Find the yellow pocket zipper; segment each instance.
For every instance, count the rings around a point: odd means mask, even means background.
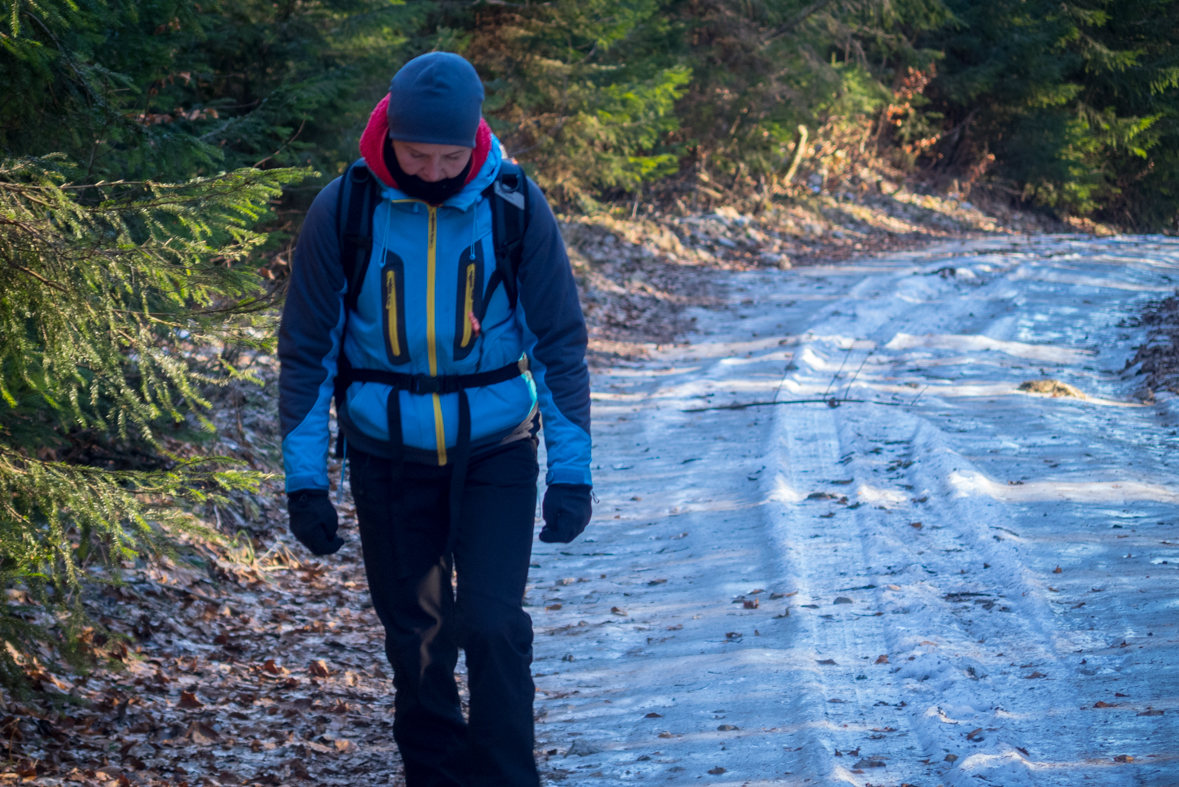
[[[476,271],[476,265],[470,263],[466,268],[465,294],[462,313],[464,325],[462,339],[460,346],[466,348],[472,339],[472,324],[470,318],[474,310],[474,294]]]
[[[382,302],[387,355],[391,363],[402,364],[409,360],[405,331],[404,302],[404,265],[400,257],[391,251],[386,251],[385,262],[381,272],[381,278],[383,302]]]

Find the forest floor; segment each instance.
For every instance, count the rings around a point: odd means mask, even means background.
[[[912,200],[838,202],[756,218],[724,211],[685,219],[571,222],[567,228],[591,323],[594,374],[595,488],[601,500],[586,536],[569,546],[537,544],[526,604],[536,627],[537,749],[546,784],[844,784],[1163,785],[1179,783],[1176,605],[1179,601],[1179,471],[1174,460],[1179,409],[1172,394],[1145,387],[1135,352],[1166,324],[1167,307],[1147,308],[1179,283],[1179,243],[1165,239],[1028,236],[1045,227],[992,220],[967,207],[914,196]],[[280,478],[208,514],[209,523],[232,538],[222,545],[193,539],[178,560],[126,563],[125,582],[93,595],[91,614],[127,639],[103,645],[116,661],[84,675],[36,664],[31,695],[0,698],[10,766],[0,783],[149,785],[401,784],[400,765],[392,739],[392,688],[379,625],[368,601],[351,501],[340,504],[345,547],[331,559],[311,559],[285,531]],[[236,390],[220,414],[222,448],[264,471],[279,467],[271,361],[260,358],[265,388]]]

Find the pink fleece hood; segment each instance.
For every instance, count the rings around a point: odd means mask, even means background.
[[[387,186],[397,188],[397,185],[384,163],[384,145],[389,131],[387,112],[389,99],[386,95],[376,106],[371,114],[367,125],[360,139],[359,148],[368,168]],[[471,164],[467,178],[467,184],[477,176],[487,159],[492,143],[492,132],[485,120],[480,120],[476,135],[476,146],[473,151]]]

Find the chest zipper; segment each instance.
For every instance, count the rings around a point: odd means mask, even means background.
[[[427,278],[426,306],[427,310],[427,343],[430,377],[438,377],[438,360],[436,326],[436,253],[437,231],[437,207],[427,205],[428,215]],[[445,429],[439,393],[431,394],[434,412],[436,447],[439,467],[447,464]]]

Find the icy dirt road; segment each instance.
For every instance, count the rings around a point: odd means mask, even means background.
[[[1138,382],[1120,372],[1144,333],[1122,322],[1179,285],[1179,242],[1153,238],[1105,240],[1043,238],[969,242],[881,260],[729,277],[729,308],[700,314],[691,344],[596,375],[594,399],[597,513],[585,537],[568,546],[538,545],[527,602],[537,628],[538,741],[547,782],[564,784],[901,785],[1177,785],[1179,777],[1179,402],[1166,396],[1147,406],[1132,397]],[[1018,390],[1021,383],[1046,377],[1075,386],[1088,398],[1051,397]],[[735,403],[815,399],[868,400],[876,403],[803,404],[700,410]]]

